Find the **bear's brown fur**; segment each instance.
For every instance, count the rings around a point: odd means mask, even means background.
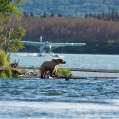
[[[50,61],[46,61],[42,64],[40,68],[41,74],[41,78],[45,78],[46,75],[49,71],[52,78],[54,74],[55,77],[57,72],[57,71],[59,63],[60,64],[65,64],[66,62],[62,59],[58,58],[60,59],[53,59]]]

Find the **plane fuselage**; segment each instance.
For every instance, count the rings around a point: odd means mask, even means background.
[[[40,52],[46,52],[51,50],[51,46],[49,42],[46,42],[42,44],[44,45],[40,47]]]

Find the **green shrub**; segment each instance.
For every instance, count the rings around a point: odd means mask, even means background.
[[[71,71],[65,68],[59,68],[57,72],[57,75],[60,76],[69,76],[71,73]]]
[[[5,73],[7,77],[7,78],[11,78],[12,76],[11,67],[8,65],[5,69]]]
[[[0,78],[7,78],[5,71],[1,71],[0,74]]]
[[[25,68],[20,68],[20,69],[22,72],[26,72],[28,70]]]
[[[7,58],[5,53],[3,53],[5,52],[0,50],[0,68],[7,65],[8,61],[6,63],[6,58]]]
[[[0,71],[0,78],[11,78],[12,76],[11,68],[9,62],[8,58],[7,57],[7,56],[4,51],[0,50],[0,68],[4,69],[2,70],[4,71]]]

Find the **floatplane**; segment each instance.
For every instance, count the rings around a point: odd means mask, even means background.
[[[42,56],[42,54],[47,52],[51,55],[50,56],[54,57],[58,57],[58,55],[55,55],[52,50],[53,50],[59,47],[72,46],[84,46],[87,44],[85,43],[53,43],[46,41],[47,42],[42,42],[42,36],[40,36],[40,41],[39,42],[27,41],[23,41],[21,42],[25,45],[33,46],[37,48],[38,48],[40,53],[39,52],[39,56]]]

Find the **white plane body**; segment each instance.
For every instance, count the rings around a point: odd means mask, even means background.
[[[59,47],[72,46],[84,46],[87,44],[85,43],[51,43],[47,41],[46,42],[42,42],[42,36],[40,36],[40,41],[39,42],[27,41],[22,41],[23,44],[37,47],[40,51],[40,53],[47,52],[53,53],[52,50],[58,48]]]

